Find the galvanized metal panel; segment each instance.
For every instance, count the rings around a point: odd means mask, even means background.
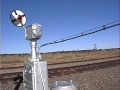
[[[47,62],[45,61],[37,61],[27,60],[25,63],[24,71],[23,75],[24,73],[23,77],[24,75],[23,79],[24,77],[24,82],[25,90],[48,90],[48,75],[47,66]]]

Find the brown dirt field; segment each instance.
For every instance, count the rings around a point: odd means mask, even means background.
[[[56,52],[42,53],[41,55],[44,61],[45,60],[49,63],[47,64],[59,63],[64,62],[77,61],[88,60],[92,59],[105,58],[109,57],[120,56],[120,49],[108,49],[104,50],[92,50],[76,51],[68,51],[60,52]],[[6,64],[15,65],[16,63],[18,64],[19,62],[19,65],[24,63],[24,61],[26,61],[30,56],[30,54],[3,54],[1,55],[0,56],[1,61],[0,59],[1,66],[2,65]]]

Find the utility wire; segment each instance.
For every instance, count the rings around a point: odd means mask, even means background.
[[[63,42],[74,39],[88,35],[96,33],[101,31],[106,30],[113,27],[120,25],[120,20],[116,21],[115,21],[105,25],[92,29],[85,31],[84,32],[73,35],[60,39],[47,43],[44,44],[38,47],[42,48],[41,47],[49,45]],[[110,24],[111,24],[111,25],[110,26]],[[98,28],[99,28],[99,29],[98,30]],[[97,29],[97,30],[96,31],[96,29]],[[90,31],[91,31],[91,32],[90,33]],[[86,33],[87,32],[89,33]]]

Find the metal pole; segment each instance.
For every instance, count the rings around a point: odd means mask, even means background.
[[[25,39],[27,37],[26,30],[25,26],[22,26],[25,31]]]
[[[31,40],[30,45],[31,43],[31,59],[32,61],[36,61],[37,59],[37,54],[36,50],[37,44],[36,40]]]

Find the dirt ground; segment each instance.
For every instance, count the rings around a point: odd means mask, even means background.
[[[116,65],[114,66],[110,66],[95,68],[91,70],[84,71],[80,71],[77,73],[68,75],[64,75],[59,77],[56,76],[52,78],[49,78],[49,86],[51,82],[52,83],[56,81],[67,81],[72,80],[76,82],[78,84],[79,88],[78,90],[120,90],[120,71],[120,65]],[[104,50],[92,50],[76,51],[72,51],[56,52],[42,53],[42,58],[48,62],[48,64],[58,63],[65,62],[76,61],[89,60],[93,59],[104,58],[111,57],[120,56],[120,49],[108,49]],[[0,60],[1,66],[7,64],[12,66],[13,65],[18,65],[23,64],[25,60],[27,60],[30,56],[30,54],[3,54],[1,55],[0,56]],[[13,81],[6,81],[8,82],[4,82],[0,83],[0,86],[1,90],[15,90],[16,83],[15,85]],[[19,89],[20,90],[24,90],[23,85],[21,85]]]
[[[67,75],[60,76],[56,76],[52,78],[47,79],[49,80],[49,85],[54,82],[59,81],[68,81],[72,80],[72,81],[77,83],[78,87],[78,90],[120,90],[120,65],[116,65],[114,66],[109,66],[96,68],[80,71],[78,73]],[[0,90],[15,90],[16,85],[14,81],[10,80],[12,81],[7,80],[9,81],[0,83]],[[24,90],[23,84],[23,82],[20,86],[19,90]]]

